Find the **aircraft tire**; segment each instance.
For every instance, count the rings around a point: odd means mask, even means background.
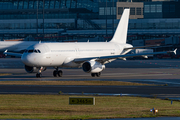
[[[36,76],[37,78],[41,78],[42,76],[42,74],[41,73],[37,73]]]
[[[62,77],[63,72],[60,70],[58,72],[58,76],[61,77]]]
[[[96,76],[99,77],[100,77],[101,73],[100,71],[99,73],[95,73]]]
[[[91,76],[94,77],[95,77],[95,73],[91,73]]]
[[[53,76],[56,77],[58,77],[58,73],[55,69],[53,72]]]

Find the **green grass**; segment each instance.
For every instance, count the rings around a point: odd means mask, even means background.
[[[94,118],[98,119],[103,118],[121,118],[152,117],[159,116],[157,117],[166,116],[180,116],[180,102],[178,101],[173,101],[173,103],[171,106],[171,101],[167,100],[163,100],[150,98],[136,97],[104,96],[94,96],[95,98],[95,105],[69,105],[69,97],[71,96],[63,95],[0,95],[0,119],[90,119]],[[155,115],[153,115],[151,111],[149,110],[153,108],[157,109],[160,111]]]

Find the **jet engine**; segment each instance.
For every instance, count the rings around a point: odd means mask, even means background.
[[[101,63],[94,61],[88,61],[84,63],[83,63],[82,67],[84,72],[89,73],[98,73],[104,70],[105,69],[105,65],[102,65]]]
[[[25,68],[26,72],[31,73],[37,73],[39,69],[38,67],[33,67],[25,65]],[[42,71],[45,71],[46,69],[46,67],[43,67]]]

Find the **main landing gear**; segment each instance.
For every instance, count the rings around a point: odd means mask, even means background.
[[[63,72],[60,70],[59,71],[57,66],[56,70],[53,71],[53,76],[56,77],[62,77]]]
[[[101,72],[97,73],[91,73],[92,78],[93,77],[98,76],[96,77],[100,77],[101,73]]]
[[[57,69],[53,71],[53,76],[56,77],[62,77],[63,72],[60,70],[59,71],[57,66],[56,68]],[[40,67],[37,74],[36,75],[37,78],[41,78],[42,76],[41,72],[43,71],[44,67]]]

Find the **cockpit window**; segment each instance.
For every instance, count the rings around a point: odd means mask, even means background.
[[[28,53],[33,53],[33,50],[28,50]]]
[[[40,53],[42,52],[38,49],[31,50],[33,49],[29,50],[25,50],[24,53]]]
[[[38,50],[38,53],[42,53],[41,52],[38,48],[37,52]]]
[[[24,53],[27,53],[28,50],[25,50]]]
[[[34,52],[37,53],[38,52],[35,48]]]

